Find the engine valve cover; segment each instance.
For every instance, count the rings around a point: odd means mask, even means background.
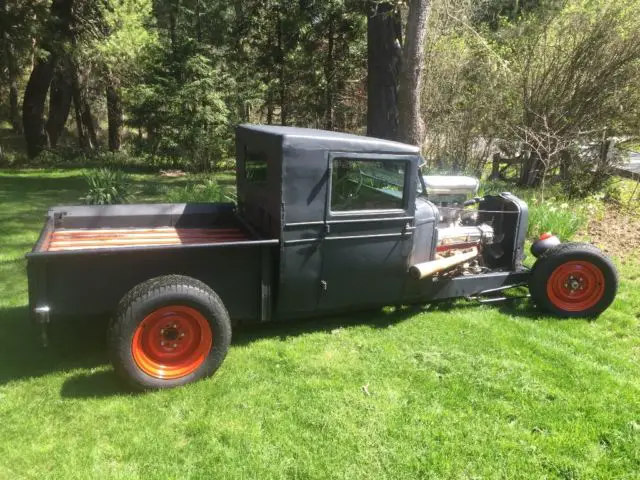
[[[455,249],[470,248],[468,247],[492,244],[494,240],[494,232],[492,227],[485,224],[477,226],[469,226],[442,228],[438,228],[438,241],[436,251],[439,252]]]

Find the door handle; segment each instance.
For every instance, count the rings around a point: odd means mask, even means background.
[[[402,232],[403,234],[407,234],[414,231],[417,228],[408,223],[406,223],[404,227]]]

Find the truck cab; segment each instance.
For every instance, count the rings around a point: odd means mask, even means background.
[[[237,185],[239,214],[265,235],[279,238],[279,257],[275,298],[276,314],[284,318],[355,307],[392,304],[402,300],[409,263],[429,260],[433,250],[437,209],[426,200],[416,201],[421,159],[417,147],[394,142],[338,133],[288,127],[262,126],[240,126],[237,132]],[[423,240],[421,248],[414,248],[414,236]]]

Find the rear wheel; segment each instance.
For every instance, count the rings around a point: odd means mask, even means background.
[[[109,327],[109,352],[114,369],[129,385],[138,390],[169,388],[186,384],[211,375],[218,369],[226,355],[231,337],[231,330],[229,316],[219,297],[205,284],[192,278],[181,276],[167,276],[149,280],[132,289],[121,301],[118,310]]]
[[[529,288],[533,299],[538,306],[559,316],[568,317],[596,317],[610,306],[616,295],[618,283],[617,271],[611,261],[598,249],[592,245],[581,243],[567,243],[551,248],[541,255],[533,268]]]

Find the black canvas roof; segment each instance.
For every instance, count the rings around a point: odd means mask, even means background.
[[[274,136],[282,138],[284,144],[301,148],[319,148],[333,150],[339,150],[352,152],[367,151],[384,153],[407,154],[415,155],[419,153],[419,148],[415,146],[387,140],[344,133],[316,129],[269,125],[262,125],[244,124],[237,127],[239,132],[256,133]]]

